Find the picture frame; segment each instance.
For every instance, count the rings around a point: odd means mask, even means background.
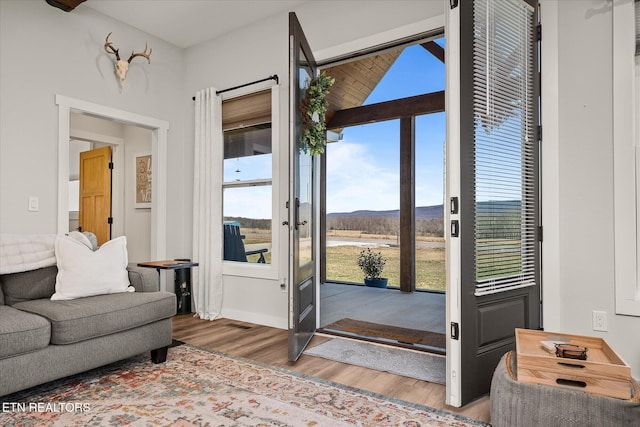
[[[135,196],[134,204],[136,209],[150,209],[152,204],[152,157],[150,153],[142,153],[134,156]]]

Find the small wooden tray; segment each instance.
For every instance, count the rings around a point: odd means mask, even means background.
[[[631,369],[609,345],[601,338],[523,329],[516,329],[517,373],[518,381],[535,384],[551,385],[580,390],[593,394],[630,400],[632,387]],[[559,358],[545,350],[542,345],[542,341],[561,341],[587,347],[587,361],[565,358]]]

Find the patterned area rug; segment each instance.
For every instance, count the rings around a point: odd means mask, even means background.
[[[170,348],[167,364],[153,365],[146,354],[82,374],[0,398],[0,426],[146,426],[150,425],[183,426],[487,426],[488,424],[449,413],[376,395],[314,378],[187,345]]]

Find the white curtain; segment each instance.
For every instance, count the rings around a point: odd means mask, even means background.
[[[194,271],[193,289],[196,315],[202,319],[213,320],[221,316],[223,292],[222,285],[222,202],[222,192],[223,140],[221,114],[222,102],[213,87],[196,92],[195,107],[194,191],[193,230],[193,259],[200,264]]]

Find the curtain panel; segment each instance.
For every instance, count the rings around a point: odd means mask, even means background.
[[[193,289],[196,314],[202,319],[213,320],[221,317],[223,292],[222,275],[222,203],[221,199],[223,154],[222,105],[220,96],[216,95],[215,87],[196,92],[195,103],[194,187],[193,234],[193,259],[200,264],[195,270]]]

